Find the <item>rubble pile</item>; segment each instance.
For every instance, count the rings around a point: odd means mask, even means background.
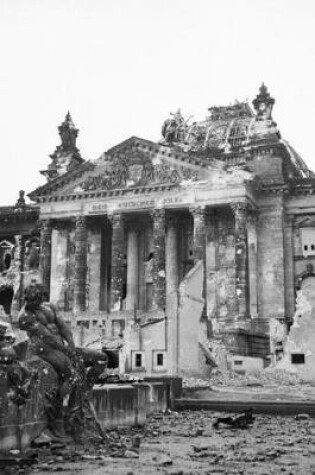
[[[49,443],[33,448],[22,454],[17,451],[10,455],[13,462],[6,467],[0,462],[1,473],[7,475],[15,473],[44,475],[55,472],[74,473],[83,473],[87,475],[146,475],[160,473],[166,475],[196,475],[216,474],[240,475],[249,474],[292,475],[298,473],[310,475],[315,472],[314,452],[315,434],[314,420],[306,414],[282,417],[274,415],[264,416],[247,411],[242,415],[234,415],[211,411],[190,411],[176,412],[168,410],[151,416],[144,428],[119,428],[106,432],[106,443],[92,446],[84,446],[55,443]]]
[[[312,386],[308,383],[305,383],[298,375],[282,369],[280,370],[276,368],[268,368],[263,371],[248,375],[240,374],[232,370],[226,371],[222,371],[217,369],[213,370],[210,377],[206,379],[190,377],[185,377],[183,380],[183,387],[187,388],[212,389],[216,387],[234,387],[239,388],[248,387],[259,387],[274,388],[292,386]]]

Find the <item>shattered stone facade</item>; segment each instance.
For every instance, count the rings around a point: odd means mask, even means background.
[[[22,303],[24,288],[32,281],[42,282],[42,274],[40,262],[40,244],[39,215],[39,207],[32,205],[25,205],[24,192],[20,191],[19,198],[15,206],[0,207],[0,312],[1,314],[0,319],[11,323],[16,317]]]
[[[307,281],[314,278],[315,252],[315,177],[295,150],[283,139],[271,115],[275,102],[263,84],[252,105],[238,102],[230,106],[210,107],[208,116],[200,122],[187,121],[179,110],[163,123],[161,141],[156,143],[133,137],[108,150],[96,161],[83,161],[76,146],[77,131],[69,114],[59,128],[61,141],[45,174],[48,182],[28,195],[36,204],[40,226],[37,234],[40,244],[39,273],[50,299],[77,333],[76,338],[91,342],[86,332],[97,333],[98,345],[117,345],[124,370],[149,374],[204,374],[211,369],[206,363],[208,350],[225,346],[227,354],[258,358],[276,364],[288,347],[286,343],[296,310],[297,289],[302,292]]]

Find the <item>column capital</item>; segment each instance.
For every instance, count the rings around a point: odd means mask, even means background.
[[[49,218],[45,219],[40,219],[38,222],[38,226],[39,230],[47,230],[52,227],[52,220]]]
[[[207,212],[206,207],[205,205],[193,205],[189,207],[189,212],[195,217],[203,217],[205,216]]]
[[[76,216],[75,218],[75,222],[76,226],[86,226],[87,222],[87,217],[84,215],[79,215],[81,216]]]
[[[165,208],[158,208],[150,211],[150,214],[154,221],[155,220],[164,219],[165,217]]]
[[[233,203],[230,203],[230,206],[233,213],[235,217],[237,217],[243,214],[248,214],[253,208],[246,202],[237,202]]]
[[[111,222],[113,226],[120,226],[121,223],[123,219],[123,214],[119,212],[114,212],[112,213],[107,215],[107,219]]]

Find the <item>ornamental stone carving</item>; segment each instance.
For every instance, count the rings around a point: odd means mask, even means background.
[[[132,187],[139,186],[146,186],[152,184],[175,184],[185,180],[191,180],[196,181],[198,178],[198,172],[183,166],[175,166],[170,164],[164,159],[160,163],[153,165],[151,161],[146,159],[143,160],[139,159],[134,161],[130,160],[118,163],[114,162],[107,167],[101,174],[88,177],[81,185],[82,191],[92,191],[100,189],[106,190]]]

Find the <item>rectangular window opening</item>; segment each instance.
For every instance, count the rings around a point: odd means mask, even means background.
[[[163,353],[158,353],[157,356],[157,366],[163,366],[164,362],[164,357]]]
[[[234,362],[234,366],[242,366],[243,365],[243,361],[239,360],[235,360]]]
[[[308,249],[308,245],[304,245],[304,250],[307,251]]]
[[[291,360],[292,364],[305,364],[305,354],[291,354]]]
[[[135,358],[135,366],[138,367],[142,367],[142,354],[140,353],[136,353]]]

